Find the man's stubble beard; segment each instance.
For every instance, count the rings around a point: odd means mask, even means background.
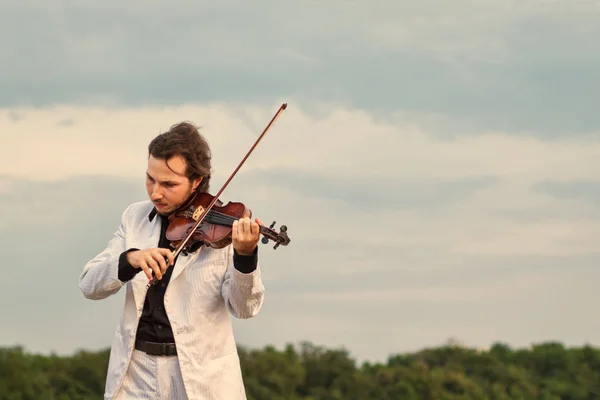
[[[163,216],[166,217],[170,216],[172,214],[189,201],[189,198],[193,195],[194,191],[192,189],[191,183],[186,194],[183,201],[171,210],[170,210],[166,212],[159,212],[157,211],[158,214]]]

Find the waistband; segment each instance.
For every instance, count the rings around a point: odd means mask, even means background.
[[[173,356],[177,355],[177,351],[175,343],[164,343],[150,342],[138,339],[136,339],[135,344],[135,349],[142,351],[150,355],[163,356]]]

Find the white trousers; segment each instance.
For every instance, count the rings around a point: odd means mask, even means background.
[[[178,356],[155,356],[149,355],[144,352],[134,349],[131,362],[128,369],[122,385],[115,398],[117,400],[184,400],[188,400],[182,379],[178,360]]]

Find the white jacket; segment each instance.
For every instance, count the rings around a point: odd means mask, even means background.
[[[231,245],[221,249],[211,249],[203,246],[201,250],[189,255],[179,254],[164,300],[176,343],[183,380],[189,399],[204,399],[245,400],[246,396],[241,371],[239,358],[233,333],[230,314],[241,319],[254,317],[262,307],[264,295],[260,266],[252,273],[244,274],[233,268],[233,249]],[[121,253],[130,248],[144,249],[158,246],[160,231],[160,218],[148,219],[153,206],[149,200],[129,205],[123,213],[120,225],[104,250],[86,264],[79,279],[79,287],[86,298],[94,300],[104,299],[116,293],[124,286],[126,294],[122,316],[116,330],[112,344],[106,383],[105,400],[113,399],[120,387],[132,355],[137,327],[144,303],[148,279],[143,271],[125,284],[118,279],[118,260]]]

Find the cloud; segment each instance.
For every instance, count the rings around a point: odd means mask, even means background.
[[[0,19],[0,40],[5,56],[0,63],[2,68],[0,106],[27,105],[41,106],[65,103],[116,105],[182,104],[191,102],[221,101],[270,105],[283,99],[331,102],[387,114],[401,108],[413,113],[434,112],[449,122],[443,125],[445,135],[454,136],[468,129],[473,135],[483,130],[524,131],[545,137],[595,132],[600,121],[593,105],[598,103],[598,92],[590,89],[599,79],[599,42],[590,39],[600,34],[596,21],[597,3],[582,1],[554,1],[458,0],[451,3],[437,0],[419,2],[381,1],[374,5],[355,1],[305,2],[296,4],[267,1],[256,3],[232,2],[211,5],[190,2],[179,8],[159,0],[125,6],[114,0],[84,7],[73,3],[48,3],[33,0],[6,7]]]
[[[597,277],[598,204],[580,196],[558,197],[548,193],[548,184],[567,185],[580,181],[599,181],[598,157],[600,142],[592,136],[545,140],[498,131],[443,139],[430,130],[431,126],[407,116],[376,119],[369,111],[342,107],[291,103],[222,195],[222,200],[244,201],[265,223],[287,224],[292,243],[273,251],[269,245],[260,249],[268,295],[263,312],[256,320],[234,322],[240,343],[251,345],[307,340],[328,345],[345,345],[361,358],[381,358],[390,353],[443,342],[453,335],[471,345],[487,345],[496,339],[518,344],[557,338],[570,343],[595,340],[585,333],[597,331],[597,323],[585,316],[593,302],[591,286]],[[213,194],[220,187],[258,136],[278,106],[213,104],[114,109],[80,106],[0,109],[0,132],[11,132],[0,150],[0,241],[8,268],[0,285],[3,292],[0,318],[11,323],[0,334],[0,343],[11,344],[18,340],[34,350],[69,352],[75,347],[104,348],[109,342],[121,309],[121,295],[102,303],[85,301],[75,285],[84,263],[102,249],[116,227],[124,206],[145,197],[143,183],[148,141],[179,120],[191,120],[201,125],[213,149]],[[58,327],[42,336],[34,334],[51,322]],[[361,337],[363,333],[373,336],[376,344]],[[64,326],[74,327],[66,335]]]
[[[600,173],[595,168],[600,142],[594,135],[562,138],[549,141],[527,136],[516,136],[500,131],[488,131],[476,136],[461,135],[451,139],[437,137],[436,133],[422,128],[419,119],[389,117],[386,121],[380,121],[364,110],[342,107],[326,107],[315,113],[306,111],[315,105],[291,102],[246,163],[241,174],[257,169],[294,169],[334,177],[370,179],[398,178],[419,179],[452,179],[511,178],[510,184],[527,184],[543,180],[600,179]],[[231,106],[220,102],[193,105],[114,109],[82,106],[56,106],[44,108],[17,107],[0,110],[0,123],[6,144],[0,151],[0,170],[8,175],[41,179],[51,179],[82,174],[105,174],[136,178],[144,174],[147,143],[156,135],[180,120],[190,120],[200,125],[210,140],[217,163],[215,167],[216,179],[227,177],[253,144],[279,106]],[[10,116],[16,112],[22,118],[16,121]],[[60,126],[63,120],[74,120],[67,126]],[[38,163],[30,162],[34,156]]]
[[[321,173],[315,171],[307,172],[289,167],[272,169],[256,170],[249,174],[244,174],[242,178],[252,184],[268,187],[272,186],[300,193],[304,196],[316,199],[326,198],[347,203],[366,210],[377,208],[390,210],[415,209],[421,209],[443,205],[464,199],[479,189],[485,188],[496,183],[495,179],[478,178],[456,179],[438,179],[406,178],[367,176],[356,175],[347,177],[334,174],[328,174],[326,170]]]
[[[574,181],[566,182],[547,180],[549,181],[539,182],[533,187],[540,192],[548,194],[559,199],[580,199],[590,203],[597,203],[600,199],[600,181]]]
[[[558,199],[539,192],[534,185],[550,179],[562,182],[584,179],[598,180],[597,157],[600,141],[580,137],[548,141],[527,137],[517,137],[499,132],[443,140],[420,128],[417,122],[402,120],[380,122],[364,111],[341,108],[324,111],[319,117],[305,112],[300,105],[290,104],[223,194],[224,198],[247,202],[257,215],[276,220],[285,216],[289,225],[318,224],[329,228],[311,233],[318,239],[328,238],[330,228],[340,232],[355,232],[359,226],[377,226],[380,232],[359,239],[364,243],[420,245],[439,241],[454,252],[497,254],[558,254],[594,251],[596,244],[589,238],[598,230],[592,220],[573,219],[576,208],[579,218],[596,214],[594,206],[576,199]],[[228,107],[222,104],[199,106],[126,109],[117,110],[82,107],[56,107],[44,109],[16,109],[23,119],[14,122],[7,109],[0,114],[0,130],[14,134],[0,151],[0,170],[10,176],[44,181],[99,174],[137,180],[144,179],[147,143],[158,133],[177,121],[190,119],[201,125],[211,144],[214,156],[213,192],[217,190],[230,175],[275,112],[271,107]],[[289,212],[291,206],[315,212],[304,215]],[[72,118],[75,122],[67,127],[56,123]],[[518,215],[541,215],[533,222]]]

